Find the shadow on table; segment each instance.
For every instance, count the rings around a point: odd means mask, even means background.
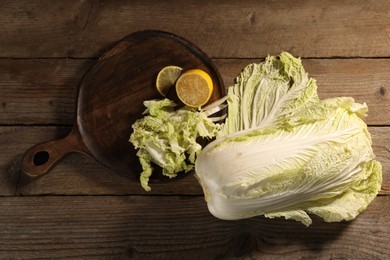
[[[300,223],[293,220],[277,219],[268,219],[262,216],[236,221],[223,221],[212,216],[209,212],[202,196],[143,196],[134,198],[139,204],[131,209],[133,213],[127,225],[136,225],[140,227],[139,234],[129,234],[128,244],[122,252],[131,252],[131,257],[140,258],[148,257],[178,259],[184,256],[188,259],[281,259],[292,259],[310,257],[330,257],[341,253],[340,247],[345,246],[344,234],[352,222],[326,223],[320,218],[313,216],[313,224],[307,227]],[[141,234],[149,238],[142,241],[138,239]],[[128,198],[122,197],[123,202],[128,203]]]
[[[254,254],[260,256],[264,256],[285,257],[297,251],[305,251],[312,255],[320,255],[322,251],[339,238],[345,229],[349,226],[350,222],[329,223],[325,223],[321,218],[311,215],[313,222],[312,226],[307,227],[300,223],[292,220],[276,219],[267,219],[264,217],[257,217],[228,224],[232,226],[230,237],[228,250],[217,257],[223,259],[233,257],[243,257]]]

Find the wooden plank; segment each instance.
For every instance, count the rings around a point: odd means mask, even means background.
[[[96,61],[93,60],[55,59],[4,59],[0,61],[0,124],[10,125],[15,124],[63,124],[68,125],[73,124],[78,83],[84,74]],[[352,96],[359,102],[366,102],[369,107],[369,115],[365,122],[371,125],[390,125],[390,75],[390,59],[304,59],[303,63],[309,74],[317,80],[320,97],[325,98],[340,96]],[[226,86],[233,84],[235,78],[244,67],[252,62],[260,62],[262,59],[216,59],[215,62],[222,76]]]
[[[61,59],[55,60],[47,59],[41,60],[37,59],[29,60],[21,59],[23,60],[0,60],[0,124],[72,124],[74,118],[77,93],[77,86],[83,75],[92,65],[96,61],[88,60],[81,60]]]
[[[215,218],[209,213],[202,197],[157,196],[89,196],[55,197],[0,197],[0,207],[7,210],[0,210],[0,250],[2,258],[10,259],[75,258],[85,259],[130,258],[142,259],[147,258],[182,259],[184,255],[186,259],[241,259],[246,257],[256,259],[311,259],[315,258],[328,259],[388,259],[390,248],[388,236],[390,229],[390,196],[377,197],[370,206],[352,222],[326,223],[315,217],[313,224],[307,228],[301,224],[292,220],[274,219],[267,219],[260,217],[237,221],[223,221]]]
[[[48,174],[30,183],[22,185],[20,179],[18,187],[18,194],[25,195],[92,195],[96,194],[105,195],[153,194],[173,194],[202,195],[202,190],[196,179],[191,175],[175,180],[162,182],[155,181],[151,183],[152,191],[148,193],[141,188],[136,179],[119,175],[104,168],[88,157],[78,154],[71,154],[62,161]],[[63,137],[70,131],[70,127],[0,127],[0,146],[5,148],[0,150],[0,184],[8,188],[0,188],[0,195],[7,196],[11,196],[15,194],[16,184],[17,177],[20,169],[20,159],[24,152],[30,147],[38,143]],[[372,135],[374,152],[383,166],[383,183],[380,195],[390,195],[390,141],[388,137],[390,134],[390,127],[370,127],[369,130]],[[13,182],[3,181],[12,179]]]
[[[383,179],[380,194],[383,195],[390,195],[390,139],[388,138],[390,133],[390,127],[369,127],[369,131],[372,137],[372,143],[373,141],[372,147],[377,160],[382,163],[382,175]]]
[[[165,3],[156,0],[118,1],[84,1],[80,0],[66,1],[19,1],[7,0],[2,2],[2,7],[0,11],[0,22],[7,25],[0,28],[0,47],[2,57],[84,57],[97,57],[112,44],[132,32],[147,29],[155,29],[169,31],[177,34],[193,42],[212,57],[255,58],[277,53],[286,50],[303,57],[390,57],[388,29],[390,25],[390,3],[386,1],[363,0],[355,1],[255,1],[251,0],[233,1],[219,1],[193,0]]]
[[[0,127],[0,145],[1,149],[0,156],[0,196],[13,196],[17,194],[17,189],[19,176],[20,162],[19,156],[16,155],[19,153],[20,146],[14,145],[15,143],[14,135],[16,131],[16,129],[12,127]]]

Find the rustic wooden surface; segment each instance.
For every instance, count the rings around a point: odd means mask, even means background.
[[[136,1],[10,1],[0,0],[0,148],[0,259],[50,259],[54,258],[103,259],[319,259],[388,259],[390,255],[390,68],[390,1],[211,1],[199,0],[164,3],[150,0]],[[296,222],[258,217],[246,220],[230,222],[216,219],[209,214],[199,186],[191,175],[173,182],[152,183],[152,193],[145,193],[136,182],[109,171],[83,155],[73,154],[67,157],[47,175],[27,184],[20,174],[20,160],[25,150],[37,143],[63,137],[69,133],[74,119],[77,85],[81,78],[100,56],[116,42],[130,33],[146,29],[159,29],[177,34],[196,44],[213,59],[227,85],[232,84],[235,77],[244,66],[251,62],[259,62],[268,54],[274,55],[286,50],[301,58],[309,74],[318,80],[320,97],[350,96],[369,105],[369,116],[366,121],[373,138],[373,148],[383,167],[383,184],[381,192],[368,209],[351,222],[325,223],[315,217],[313,225],[307,228]]]

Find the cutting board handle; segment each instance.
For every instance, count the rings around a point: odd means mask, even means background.
[[[41,143],[30,148],[26,151],[22,159],[22,171],[26,174],[31,177],[37,177],[42,176],[48,173],[54,166],[58,162],[67,154],[73,152],[81,152],[87,154],[89,154],[77,128],[75,127],[70,133],[69,135],[62,139],[55,140],[47,142]]]

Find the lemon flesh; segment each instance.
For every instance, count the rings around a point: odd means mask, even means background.
[[[177,79],[175,87],[176,89],[176,93],[180,101],[184,104],[190,107],[198,108],[202,106],[208,102],[210,98],[213,91],[213,85],[212,80],[209,74],[202,70],[198,69],[193,69],[185,72]]]
[[[160,70],[160,71],[157,76],[156,81],[156,87],[158,91],[161,95],[165,97],[169,91],[175,84],[176,81],[180,75],[183,69],[181,67],[175,66],[167,66]]]

